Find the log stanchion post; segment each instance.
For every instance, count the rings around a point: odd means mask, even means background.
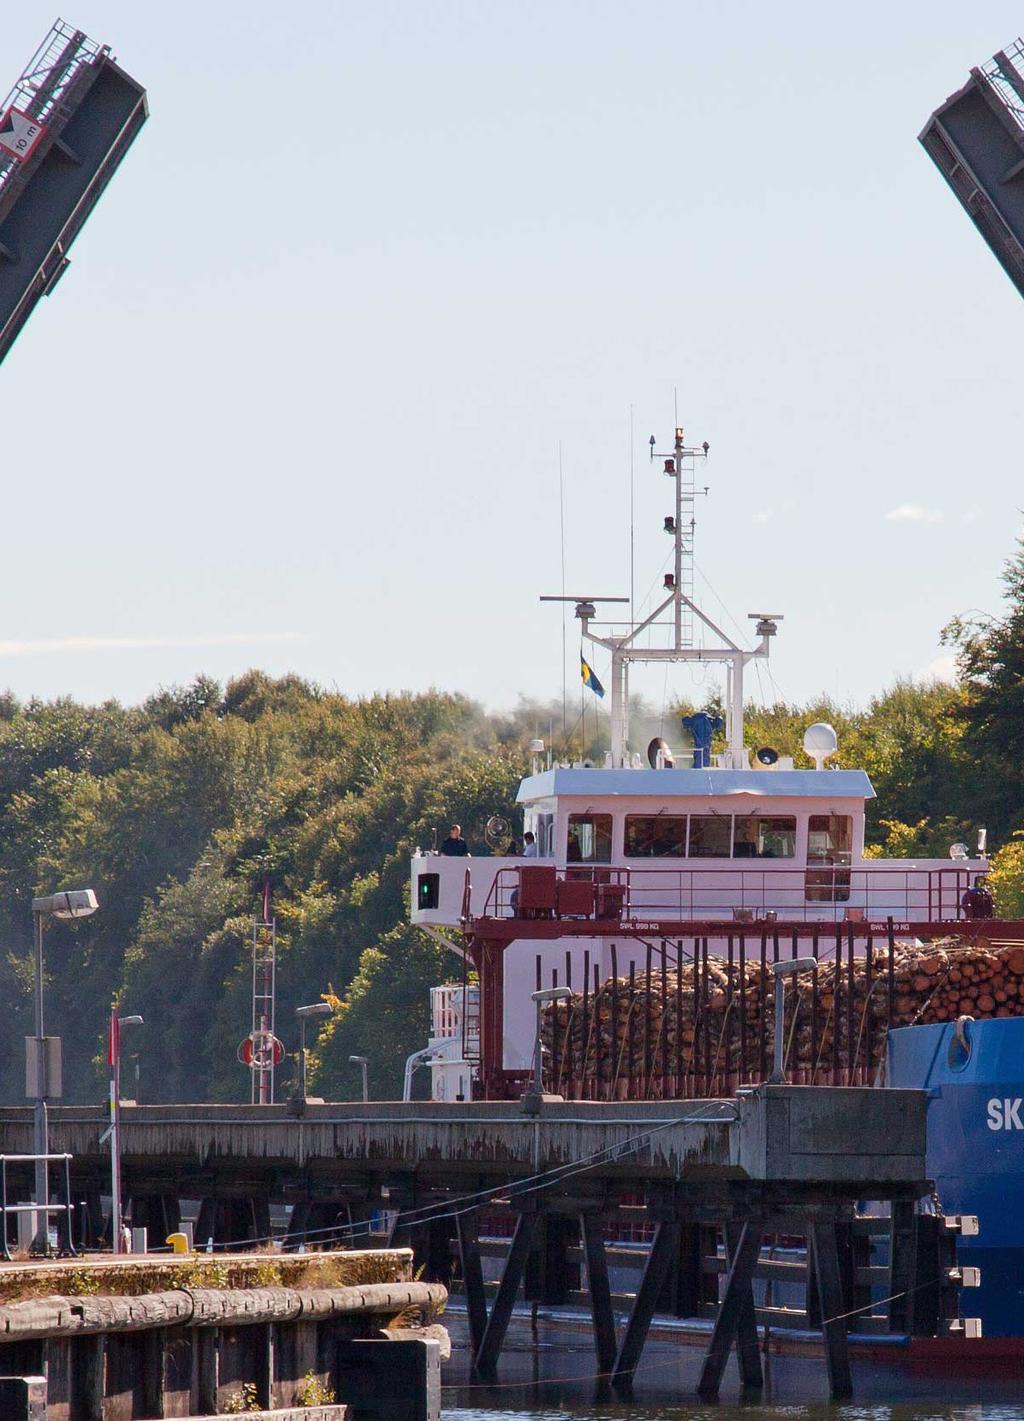
[[[660,943],[661,960],[660,967],[660,983],[661,1013],[658,1038],[661,1068],[661,1099],[666,1099],[668,1094],[668,1029],[669,1023],[668,1004],[667,957],[667,943],[663,938]]]
[[[610,953],[612,980],[611,989],[611,1027],[609,1084],[607,1100],[618,1099],[618,1081],[620,1058],[619,1042],[618,981],[617,945],[613,942],[610,946]]]
[[[816,965],[812,971],[811,996],[810,1056],[809,1063],[809,1083],[814,1085],[817,1070],[819,1051],[819,988],[818,971],[819,939],[816,929],[812,938],[812,954]]]
[[[685,1098],[686,1092],[684,1074],[683,1047],[683,942],[680,938],[677,942],[676,963],[675,1015],[676,1029],[675,1056],[675,1082],[674,1093],[677,1098]]]
[[[602,1075],[604,1067],[603,1034],[603,1029],[601,1017],[601,1003],[600,970],[599,963],[595,962],[593,966],[593,998],[595,1057],[595,1078],[596,1084],[595,1099],[600,1101],[602,1089]]]
[[[855,977],[854,958],[855,954],[853,926],[851,922],[847,926],[848,958],[847,969],[848,991],[847,995],[846,1042],[847,1065],[846,1072],[846,1085],[854,1084],[854,1073],[856,1062],[855,1016]]]
[[[768,981],[767,958],[767,928],[761,930],[760,953],[760,972],[758,1002],[759,1020],[759,1079],[764,1080],[768,1073],[767,1054],[767,1024],[766,1015],[767,1005],[770,995]]]
[[[746,1084],[747,1078],[747,1019],[746,944],[745,935],[742,931],[739,935],[738,949],[739,955],[739,984],[740,1000],[738,1085]]]
[[[635,1009],[636,1001],[635,961],[631,958],[629,972],[629,992],[627,1008],[627,1046],[626,1099],[635,1098],[635,1037],[636,1015]]]

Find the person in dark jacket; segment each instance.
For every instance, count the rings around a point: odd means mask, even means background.
[[[967,919],[974,920],[989,919],[994,916],[994,899],[988,887],[985,875],[978,875],[975,880],[974,885],[966,890],[961,899],[961,906]]]
[[[449,856],[467,856],[469,851],[466,841],[462,836],[461,826],[456,823],[451,826],[449,835],[442,843],[439,850],[442,855]]]

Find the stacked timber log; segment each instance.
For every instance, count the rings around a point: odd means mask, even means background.
[[[543,1022],[547,1087],[570,1098],[684,1098],[730,1092],[739,1084],[762,1080],[769,1073],[774,1039],[774,960],[791,955],[790,944],[752,943],[750,960],[736,950],[727,960],[699,948],[693,958],[677,963],[674,946],[653,953],[649,970],[607,980],[546,1008]],[[886,1034],[890,1026],[1024,1015],[1024,947],[994,947],[980,939],[968,944],[951,939],[940,944],[895,944],[891,956],[887,947],[855,956],[844,941],[828,956],[820,955],[816,968],[788,978],[784,1036],[788,1077],[799,1083],[858,1083],[874,1080],[884,1059]]]

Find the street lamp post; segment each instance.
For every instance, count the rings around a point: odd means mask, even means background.
[[[43,996],[43,934],[46,919],[72,920],[87,917],[97,910],[98,904],[94,890],[80,889],[32,898],[34,928],[35,1066],[33,1153],[37,1156],[34,1167],[35,1179],[35,1202],[43,1211],[37,1213],[34,1246],[42,1251],[48,1251],[48,1215],[45,1210],[49,1203],[48,1126],[46,1103],[48,1092]]]
[[[123,1253],[122,1226],[121,1137],[121,1093],[120,1080],[121,1046],[120,1036],[122,1028],[144,1025],[144,1021],[141,1015],[118,1016],[116,1010],[111,1012],[108,1059],[110,1067],[110,1091],[111,1113],[110,1138],[112,1194],[112,1251],[116,1254]]]
[[[773,1069],[768,1079],[768,1084],[786,1084],[786,1077],[784,1063],[784,997],[786,976],[813,969],[817,965],[815,957],[804,957],[775,963],[773,967],[775,979],[774,1032],[774,1060]]]
[[[348,1059],[350,1063],[357,1064],[361,1067],[362,1087],[362,1099],[364,1103],[368,1102],[368,1057],[357,1055],[350,1055]]]
[[[300,1083],[299,1098],[304,1105],[307,1097],[306,1021],[311,1018],[321,1018],[331,1015],[333,1010],[330,1004],[325,1001],[297,1007],[295,1012],[300,1028]]]
[[[523,1109],[528,1113],[538,1113],[544,1099],[542,1074],[543,1066],[543,1051],[541,1038],[543,1006],[547,1003],[571,999],[573,992],[567,987],[554,987],[532,992],[531,997],[536,1006],[536,1016],[533,1076],[532,1088],[522,1096]]]

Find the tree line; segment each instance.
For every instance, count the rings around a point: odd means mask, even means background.
[[[31,896],[67,886],[93,886],[102,910],[79,925],[50,925],[45,942],[47,1031],[64,1039],[66,1099],[96,1100],[102,1091],[104,1032],[111,1005],[146,1018],[124,1049],[137,1055],[140,1096],[148,1101],[246,1100],[250,1082],[235,1053],[250,1026],[252,922],[263,879],[271,880],[278,935],[278,1033],[294,1052],[294,1006],[324,998],[336,1008],[319,1033],[312,1065],[317,1094],[352,1098],[360,1085],[349,1054],[368,1055],[374,1095],[396,1095],[405,1056],[427,1040],[429,986],[452,977],[457,960],[408,924],[409,856],[459,821],[475,852],[485,852],[484,825],[496,813],[516,824],[515,792],[528,763],[527,742],[562,713],[527,701],[506,714],[489,714],[465,696],[437,691],[350,699],[290,675],[274,679],[255,669],[223,686],[208,678],[157,693],[138,707],[0,698],[0,998],[4,1003],[0,1090],[8,1103],[23,1099],[22,1036],[33,1033]],[[748,717],[748,744],[770,744],[802,765],[801,736],[810,720],[827,719],[838,729],[840,764],[867,769],[879,797],[868,804],[868,845],[877,854],[934,856],[987,827],[999,911],[1024,915],[1024,552],[1020,548],[1006,567],[1006,609],[991,620],[957,620],[945,631],[960,666],[958,683],[901,681],[859,709],[823,697],[807,704],[754,707]],[[556,754],[599,757],[604,747],[600,720],[585,745],[555,745]],[[127,1062],[126,1086],[134,1086],[134,1061]],[[278,1077],[287,1092],[290,1065]]]

